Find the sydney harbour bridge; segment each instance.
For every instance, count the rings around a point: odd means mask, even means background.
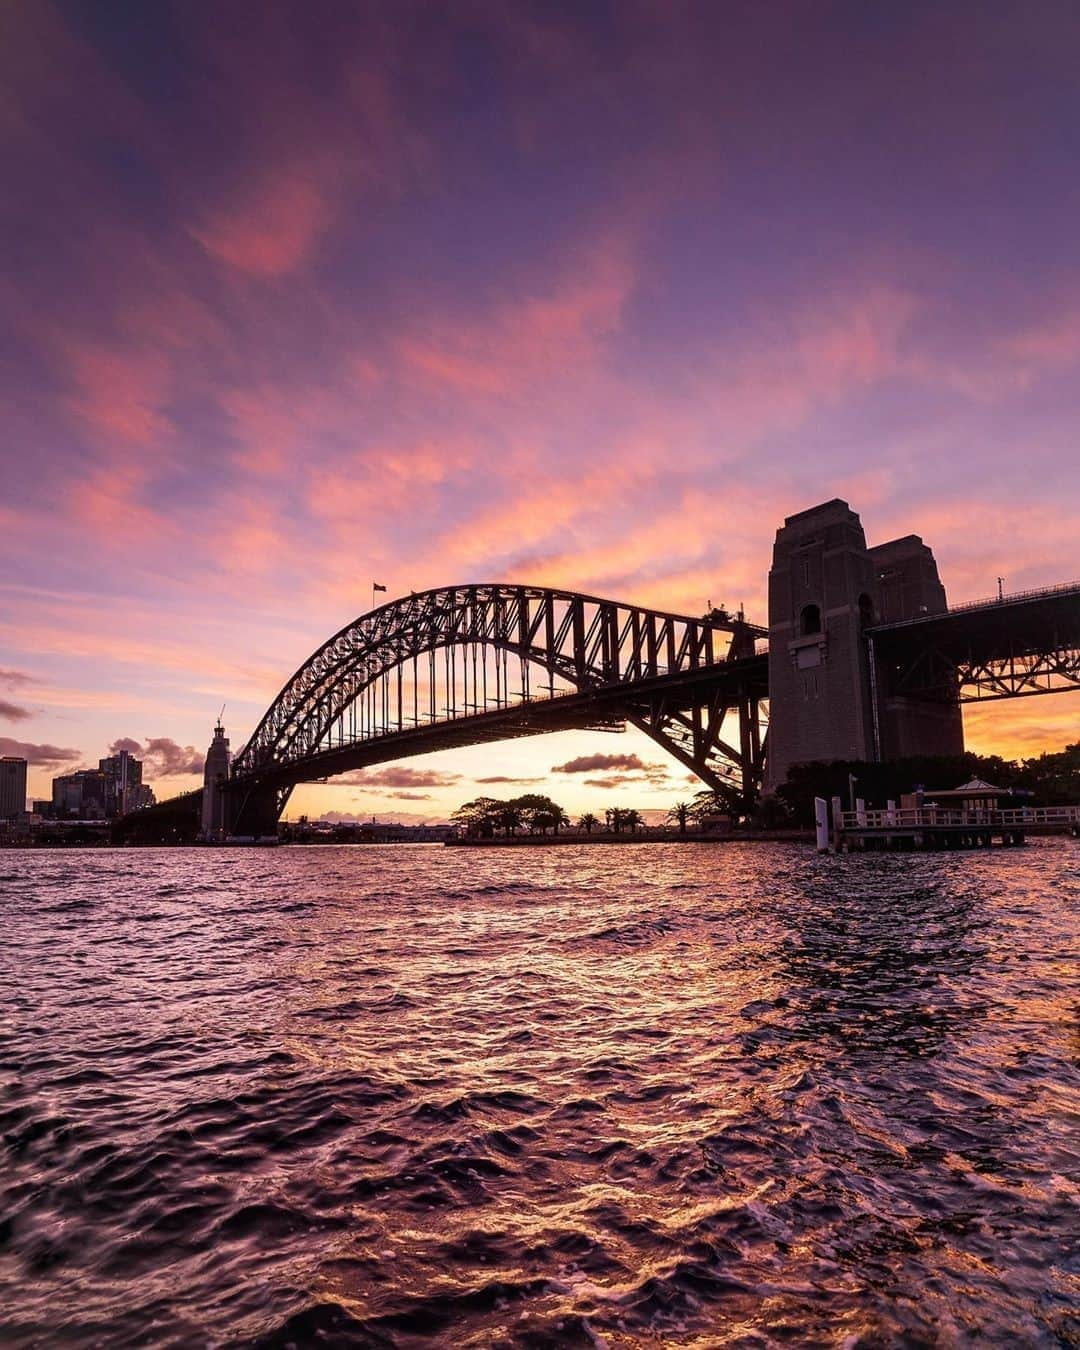
[[[447,586],[400,598],[362,615],[324,643],[288,680],[226,772],[210,771],[206,788],[125,818],[121,837],[153,839],[197,833],[200,821],[209,834],[270,835],[295,785],[387,762],[448,749],[570,729],[621,730],[629,724],[646,733],[735,811],[749,810],[763,785],[780,783],[792,763],[815,759],[888,759],[913,754],[953,753],[962,748],[961,703],[1080,689],[1080,582],[948,609],[931,550],[916,535],[868,549],[857,514],[834,500],[785,520],[774,550],[767,626],[718,608],[696,618],[561,589],[500,583]]]

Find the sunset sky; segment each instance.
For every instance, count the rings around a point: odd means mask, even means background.
[[[0,0],[0,141],[3,157],[0,383],[0,752],[27,755],[35,797],[62,771],[94,762],[118,741],[139,742],[159,797],[190,787],[220,707],[237,750],[288,675],[330,634],[370,606],[372,579],[395,594],[473,580],[552,584],[693,614],[723,602],[762,620],[772,537],[785,515],[838,495],[860,512],[871,543],[914,531],[933,547],[951,602],[1074,579],[1080,499],[1080,9],[1075,0],[881,5],[810,0],[786,3],[239,3]],[[438,819],[477,792],[549,791],[574,812],[616,804],[656,809],[693,794],[685,772],[642,735],[566,735],[420,759],[296,792],[289,810]],[[996,704],[965,717],[969,748],[1028,755],[1078,738],[1080,694]]]

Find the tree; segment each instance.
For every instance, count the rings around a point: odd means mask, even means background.
[[[976,777],[1002,788],[1030,789],[1033,785],[1027,767],[997,756],[980,756],[970,752],[952,756],[921,756],[878,763],[859,761],[816,761],[791,766],[785,782],[777,788],[777,794],[798,825],[812,826],[814,818],[814,797],[840,797],[846,807],[849,794],[849,778],[856,779],[856,795],[871,805],[884,806],[888,800],[899,801],[902,796],[921,787],[928,791],[955,787]]]
[[[692,814],[699,819],[705,816],[722,814],[729,815],[733,813],[733,803],[731,795],[720,790],[714,789],[703,789],[695,794],[691,807]]]
[[[1071,804],[1080,801],[1080,741],[1065,747],[1062,751],[1048,753],[1023,761],[1023,775],[1026,787],[1033,792],[1040,803],[1048,805]]]
[[[510,800],[482,797],[466,802],[453,813],[452,820],[470,836],[490,837],[499,829],[511,838],[522,825],[531,831],[545,833],[551,828],[556,834],[561,826],[570,824],[566,811],[549,797],[539,794],[526,794]]]
[[[514,799],[512,804],[520,811],[523,823],[533,832],[540,831],[543,835],[550,827],[556,834],[560,825],[570,823],[564,809],[546,795],[530,793]]]
[[[615,807],[611,808],[607,808],[605,812],[605,819],[610,830],[615,833],[620,833],[625,822],[626,811],[622,808]]]
[[[623,814],[623,822],[629,829],[632,834],[644,823],[640,813],[635,809],[627,809]]]
[[[486,797],[479,797],[463,804],[452,813],[451,819],[464,830],[467,835],[488,837],[493,835],[498,814],[506,804],[497,799]]]
[[[685,834],[688,819],[691,815],[693,809],[691,804],[684,802],[677,802],[668,813],[667,819],[676,821],[678,825],[680,834]]]
[[[578,824],[579,828],[584,829],[587,835],[591,835],[593,828],[599,823],[597,818],[593,813],[586,812],[579,817]]]
[[[549,826],[553,831],[557,836],[560,826],[569,825],[569,818],[563,809],[557,804],[552,801],[550,809],[543,811],[538,811],[535,816],[536,823],[541,829],[544,834]]]
[[[759,799],[752,822],[759,828],[766,830],[779,829],[791,824],[790,816],[787,808],[782,800],[773,794],[768,794]]]
[[[522,813],[516,802],[512,800],[500,804],[494,815],[494,822],[503,829],[508,837],[512,836],[522,823]]]

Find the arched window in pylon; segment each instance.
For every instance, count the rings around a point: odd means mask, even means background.
[[[860,625],[860,629],[865,629],[873,625],[874,621],[874,611],[873,602],[870,596],[863,592],[859,597],[858,602]]]
[[[816,604],[808,604],[800,612],[800,636],[806,636],[821,633],[821,610]]]

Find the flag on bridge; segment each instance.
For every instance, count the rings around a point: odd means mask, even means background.
[[[378,592],[386,592],[387,588],[385,585],[374,582],[372,584],[373,593]]]

